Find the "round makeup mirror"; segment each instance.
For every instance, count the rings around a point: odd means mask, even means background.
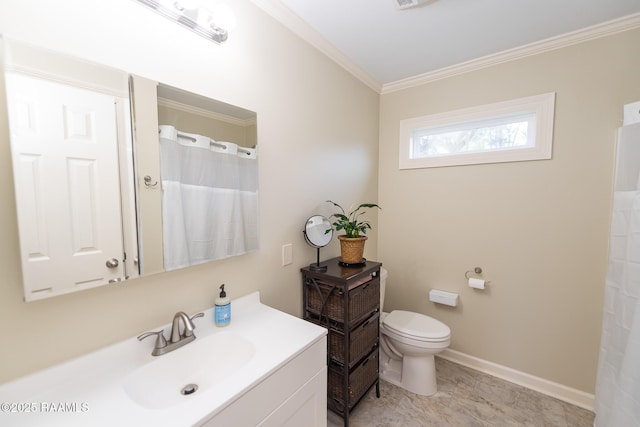
[[[320,248],[329,244],[332,238],[333,230],[330,222],[326,217],[319,215],[314,215],[307,220],[303,231],[305,239],[310,246],[317,248],[317,262],[310,265],[310,269],[318,271],[323,271],[328,268],[325,266],[320,266]]]

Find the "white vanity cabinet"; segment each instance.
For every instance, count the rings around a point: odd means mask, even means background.
[[[257,426],[324,427],[327,423],[327,390],[326,337],[323,337],[287,363],[221,411],[196,425],[209,427],[224,426]]]

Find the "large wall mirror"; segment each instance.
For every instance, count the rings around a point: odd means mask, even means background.
[[[190,266],[250,252],[258,248],[258,190],[256,113],[122,71],[4,38],[2,53],[21,255],[25,300],[31,301]]]

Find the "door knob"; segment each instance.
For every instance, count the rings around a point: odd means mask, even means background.
[[[105,264],[106,266],[107,267],[113,269],[113,268],[117,268],[119,264],[119,262],[117,259],[114,258],[107,260]]]

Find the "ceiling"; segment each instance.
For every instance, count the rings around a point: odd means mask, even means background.
[[[397,6],[397,0],[252,0],[260,7],[314,45],[324,51],[371,86],[380,89],[387,85],[516,49],[560,36],[574,33],[605,26],[626,29],[640,25],[640,0],[419,0],[416,7],[401,10]]]

